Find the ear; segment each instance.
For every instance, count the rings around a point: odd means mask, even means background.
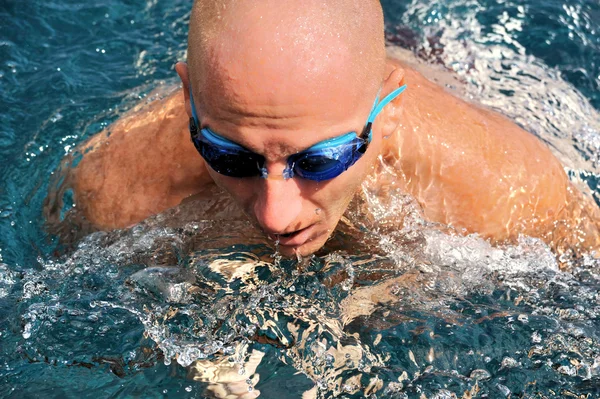
[[[178,62],[175,66],[175,69],[181,80],[183,88],[183,92],[186,112],[188,117],[192,117],[191,105],[190,100],[190,84],[189,80],[188,67],[186,63],[182,62]]]
[[[405,84],[405,69],[397,64],[388,64],[389,75],[384,81],[382,91],[380,97],[383,98],[390,93]],[[392,101],[392,105],[393,104],[397,106],[401,105],[403,97],[402,94]]]
[[[403,100],[406,95],[405,92],[396,98],[383,109],[381,119],[382,133],[384,138],[389,137],[397,128],[401,120],[402,112],[402,106]],[[390,71],[388,76],[384,81],[380,97],[383,98],[390,93],[405,84],[405,70],[399,65],[395,63],[388,63],[388,71]]]

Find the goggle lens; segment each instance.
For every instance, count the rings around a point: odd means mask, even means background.
[[[294,165],[294,173],[303,178],[319,182],[332,179],[338,176],[345,170],[343,166],[339,161],[322,156],[313,156],[304,158]]]
[[[291,157],[290,161],[293,165],[294,174],[306,179],[317,181],[323,181],[332,179],[338,176],[355,163],[359,158],[358,153],[358,149],[366,145],[364,140],[359,138],[354,135],[354,139],[351,142],[333,147],[324,148],[320,150],[309,151],[305,153],[301,153]]]
[[[322,156],[309,156],[306,157],[296,164],[296,168],[301,171],[305,172],[309,174],[317,174],[326,172],[332,169],[339,168],[341,164],[336,160]]]
[[[256,154],[228,150],[219,148],[203,142],[200,153],[212,169],[221,174],[231,177],[247,177],[258,176],[262,167],[262,159],[258,159]]]
[[[204,128],[199,134],[193,117],[190,121],[190,130],[192,134],[192,141],[197,150],[211,168],[220,174],[231,177],[249,177],[261,175],[261,170],[264,164],[264,157],[246,150],[242,147],[236,145],[232,143],[226,146],[216,144],[207,139],[216,135]]]

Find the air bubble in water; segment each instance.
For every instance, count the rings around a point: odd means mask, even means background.
[[[55,123],[63,119],[63,115],[59,112],[57,112],[50,119],[52,123]]]
[[[353,385],[345,384],[342,386],[342,390],[348,393],[351,393],[354,389]]]
[[[456,398],[456,395],[455,395],[450,391],[443,389],[435,393],[431,398],[434,399],[449,399]]]
[[[557,370],[559,373],[572,377],[576,376],[577,372],[577,370],[575,367],[569,366],[560,366]]]
[[[32,328],[31,323],[27,323],[24,327],[24,329],[22,335],[24,339],[29,339],[31,336],[31,330]]]
[[[490,378],[491,378],[491,374],[486,370],[482,369],[476,369],[471,372],[470,377],[471,379],[480,380],[486,380]]]
[[[496,384],[496,388],[506,397],[508,397],[511,393],[510,389],[504,385],[500,384]]]
[[[518,362],[514,359],[510,357],[506,357],[502,360],[501,364],[501,368],[505,368],[505,369],[517,367],[518,366]]]

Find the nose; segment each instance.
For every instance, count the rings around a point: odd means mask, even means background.
[[[296,179],[290,179],[274,178],[270,177],[263,180],[257,189],[256,198],[254,205],[254,213],[258,223],[268,233],[277,234],[290,232],[300,226],[294,226],[294,222],[298,221],[302,208],[302,200],[300,188]]]

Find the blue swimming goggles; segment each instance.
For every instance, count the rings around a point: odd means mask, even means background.
[[[318,182],[329,180],[338,176],[358,161],[365,152],[372,138],[372,125],[376,117],[386,105],[398,96],[407,88],[405,84],[391,93],[379,102],[379,93],[360,136],[353,132],[318,143],[305,150],[290,156],[287,161],[287,165],[282,176],[284,180],[296,176]],[[221,136],[207,127],[198,130],[199,124],[190,88],[190,99],[193,116],[190,120],[189,126],[191,137],[195,147],[210,167],[218,173],[226,176],[239,178],[259,176],[264,178],[268,178],[264,157],[249,150],[236,143]]]

